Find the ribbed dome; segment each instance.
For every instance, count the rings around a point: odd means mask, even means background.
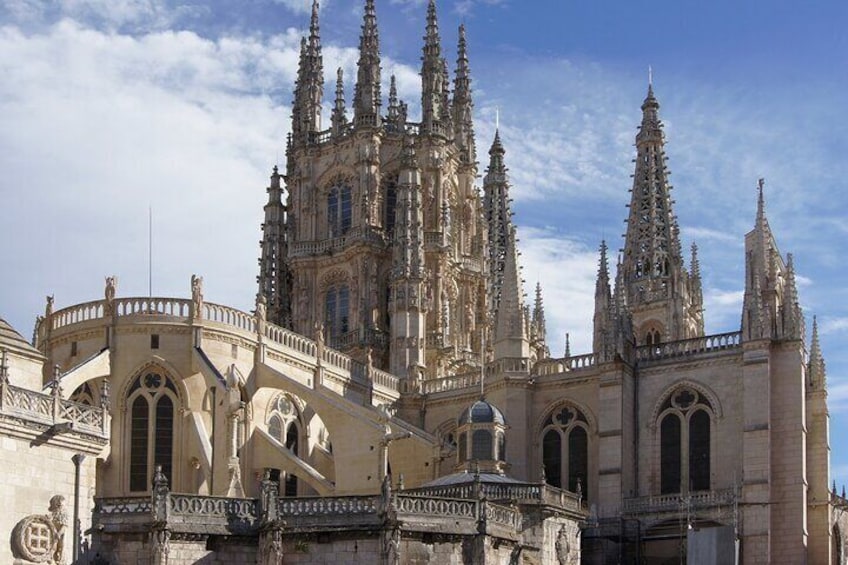
[[[467,423],[477,424],[478,423],[490,423],[505,424],[504,416],[501,411],[493,405],[482,399],[477,401],[467,409],[463,411],[459,418],[458,423],[460,426]]]

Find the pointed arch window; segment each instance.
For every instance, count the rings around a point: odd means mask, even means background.
[[[268,434],[276,440],[297,457],[301,457],[301,440],[304,428],[302,424],[300,411],[292,400],[286,394],[281,394],[272,402],[268,424]],[[283,496],[293,497],[298,495],[298,480],[296,475],[292,473],[278,473],[277,482],[282,479],[281,490]]]
[[[327,223],[329,231],[329,237],[340,237],[350,230],[352,223],[352,212],[351,189],[347,186],[331,187],[327,197]]]
[[[160,465],[165,476],[173,486],[173,472],[174,466],[177,422],[175,415],[179,400],[175,383],[165,374],[157,370],[152,370],[143,373],[134,379],[127,393],[128,417],[128,483],[130,492],[143,492],[149,490],[155,466]]]
[[[325,328],[326,334],[330,340],[335,341],[345,334],[349,332],[349,290],[347,285],[339,285],[328,289],[325,296]]]
[[[546,482],[552,486],[567,489],[573,492],[581,491],[585,499],[588,495],[589,457],[589,439],[587,419],[581,411],[571,406],[566,405],[558,408],[546,419],[542,437],[542,461]]]
[[[686,388],[681,388],[667,397],[660,415],[659,442],[660,490],[661,494],[669,494],[709,490],[711,486],[711,430],[712,408],[708,399],[696,391]]]

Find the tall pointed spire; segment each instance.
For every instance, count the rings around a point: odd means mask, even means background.
[[[489,272],[489,286],[490,310],[495,314],[499,307],[510,234],[512,226],[509,192],[509,188],[504,161],[505,152],[498,132],[496,131],[494,140],[489,151],[490,161],[483,183],[484,197],[484,212],[488,227]]]
[[[354,122],[355,126],[377,127],[380,123],[381,94],[380,90],[381,72],[379,46],[379,39],[374,0],[366,0],[359,50],[358,72],[353,105],[354,109]]]
[[[342,67],[337,68],[337,76],[334,107],[331,116],[332,135],[337,136],[342,134],[347,123],[343,73]]]
[[[435,0],[429,0],[423,50],[421,75],[422,79],[422,132],[427,133],[441,133],[440,122],[443,112],[442,105],[444,98],[444,67],[441,52],[441,45],[439,33]]]
[[[777,276],[779,259],[765,210],[764,187],[764,179],[760,178],[757,183],[757,206],[754,227],[745,237],[746,265],[745,290],[743,301],[743,314],[742,323],[743,337],[747,339],[772,338],[775,328],[776,306],[778,299]]]
[[[257,280],[259,286],[258,294],[266,299],[267,306],[267,319],[272,322],[290,328],[290,284],[287,266],[287,209],[283,201],[282,175],[278,172],[278,167],[274,166],[268,189],[268,201],[264,208],[265,216],[262,227],[261,255],[259,260],[260,270]]]
[[[811,343],[809,357],[809,385],[816,390],[826,390],[826,368],[820,345],[819,334],[816,315],[813,319]]]
[[[683,265],[678,225],[672,209],[671,188],[668,177],[662,127],[659,117],[659,104],[654,94],[652,85],[649,85],[647,95],[642,105],[642,122],[636,138],[637,154],[624,250],[623,268],[628,304],[631,310],[639,339],[643,340],[648,333],[659,334],[665,339],[678,340],[703,334],[703,323],[699,313],[692,306],[687,283],[688,275]]]
[[[465,25],[459,27],[458,54],[455,73],[453,100],[453,115],[454,137],[461,151],[461,158],[467,163],[472,164],[476,162],[476,149],[474,137],[472,114],[473,107],[471,85],[470,68],[467,50],[467,43]]]
[[[323,97],[323,63],[319,25],[319,7],[318,0],[313,0],[309,37],[302,39],[299,66],[292,113],[293,117],[293,136],[297,144],[309,140],[311,134],[321,130],[321,105]]]
[[[525,320],[525,312],[522,287],[517,255],[515,228],[511,226],[508,232],[501,292],[500,303],[495,315],[495,337],[494,341],[495,359],[529,357],[530,345]]]
[[[599,253],[599,265],[596,281],[593,326],[593,352],[605,358],[605,352],[609,349],[612,330],[610,325],[612,309],[612,301],[607,254],[608,250],[606,242],[602,240]]]

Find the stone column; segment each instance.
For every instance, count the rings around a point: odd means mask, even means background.
[[[170,548],[170,540],[171,534],[168,528],[168,522],[170,507],[170,495],[167,478],[163,474],[161,465],[157,465],[154,477],[151,503],[152,525],[149,537],[149,565],[168,565],[168,559]]]

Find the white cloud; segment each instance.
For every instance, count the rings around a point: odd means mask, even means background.
[[[819,330],[822,335],[826,335],[848,331],[848,317],[820,317],[818,322],[819,326]]]
[[[520,225],[518,232],[521,255],[519,259],[522,265],[528,305],[533,306],[536,282],[541,282],[545,307],[548,342],[552,355],[559,356],[563,353],[566,333],[570,334],[572,354],[590,353],[592,345],[592,329],[591,325],[594,309],[594,292],[598,263],[598,251],[588,248],[580,242],[553,228],[534,228]]]
[[[313,0],[275,0],[273,1],[284,6],[288,9],[296,14],[311,14],[311,11]],[[319,0],[319,10],[323,11],[331,1],[329,0]]]

